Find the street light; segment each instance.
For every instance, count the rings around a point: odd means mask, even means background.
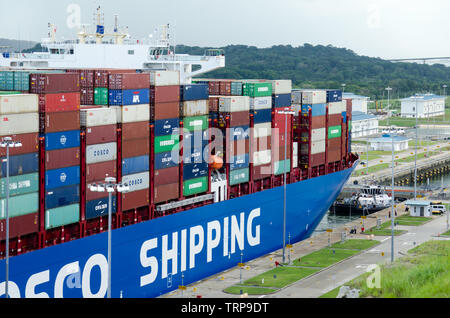
[[[278,111],[278,114],[284,114],[285,116],[285,137],[284,158],[283,168],[284,172],[284,191],[283,212],[283,253],[282,262],[285,263],[285,259],[286,231],[286,163],[287,153],[286,155],[287,147],[287,119],[288,115],[295,115],[295,111],[289,111],[285,110],[287,111]]]
[[[345,90],[346,84],[344,83],[342,84],[341,85],[343,89],[342,88],[344,94]]]
[[[389,111],[391,111],[390,104],[390,91],[392,91],[392,88],[388,87],[384,89],[387,90],[388,94],[388,105]],[[390,117],[388,112],[388,119],[387,124],[389,128],[389,119]]]
[[[392,185],[391,203],[392,207],[391,218],[391,262],[394,262],[394,221],[395,217],[394,208],[394,198],[395,200],[394,193],[394,164],[395,166],[394,159],[394,134],[395,133],[391,132],[392,146],[392,181],[391,179]]]
[[[444,123],[446,120],[446,91],[447,85],[444,84],[443,86],[444,92]]]
[[[416,133],[415,152],[415,156],[414,175],[414,198],[416,201],[417,197],[417,157],[418,137],[418,111],[417,106],[418,108],[418,95],[419,94],[415,93],[415,129]]]
[[[109,200],[108,207],[108,281],[107,298],[111,298],[111,234],[112,212],[112,194],[117,191],[118,193],[127,192],[130,190],[128,184],[124,184],[120,183],[116,184],[116,178],[107,176],[105,179],[105,184],[93,184],[89,186],[90,191],[95,192],[107,192]]]
[[[9,284],[9,192],[10,188],[9,179],[9,148],[18,148],[22,147],[21,142],[17,142],[13,141],[11,137],[4,137],[0,144],[0,148],[6,148],[6,207],[5,205],[6,211],[6,248],[5,246],[6,252],[6,259],[5,266],[6,264],[5,283],[5,297],[9,299],[9,288],[8,290]]]

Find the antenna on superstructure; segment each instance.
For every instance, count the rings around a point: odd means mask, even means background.
[[[49,22],[48,25],[49,31],[48,36],[50,40],[50,42],[54,43],[56,38],[56,26]]]
[[[102,44],[102,41],[105,33],[104,22],[104,15],[101,11],[101,7],[99,5],[94,16],[94,25],[96,25],[96,40],[97,44]]]

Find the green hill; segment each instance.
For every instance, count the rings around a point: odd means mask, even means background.
[[[254,78],[277,79],[292,79],[294,87],[315,88],[340,88],[342,83],[346,83],[346,91],[349,91],[378,99],[383,97],[386,93],[384,89],[389,86],[393,88],[392,96],[396,98],[402,98],[418,92],[433,92],[440,95],[443,83],[450,84],[450,68],[443,65],[427,65],[408,63],[392,63],[383,59],[361,56],[348,49],[320,45],[316,46],[306,44],[300,47],[284,46],[275,46],[268,48],[259,48],[242,45],[235,45],[219,48],[224,50],[226,57],[226,67],[201,76],[212,78]],[[178,45],[176,53],[182,53],[202,55],[207,48]]]

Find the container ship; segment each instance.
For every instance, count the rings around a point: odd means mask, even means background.
[[[82,54],[88,44],[103,52],[107,44],[116,55],[124,43],[103,43],[103,27],[98,24],[94,44],[85,36],[75,44],[47,42],[49,49],[45,54],[18,57],[3,53],[0,63],[0,143],[8,136],[22,147],[0,148],[0,296],[5,297],[6,279],[10,297],[90,298],[107,296],[108,286],[108,265],[111,269],[111,290],[113,298],[133,298],[156,297],[281,248],[285,242],[292,244],[309,237],[340,193],[358,162],[357,156],[351,153],[351,101],[343,101],[340,90],[293,90],[291,80],[237,79],[201,79],[194,76],[224,65],[224,54],[207,55],[202,58],[169,54],[160,59],[153,57],[123,59],[126,63],[94,65],[83,64],[81,56],[74,65],[71,55]],[[112,193],[103,189],[106,177],[115,178],[126,191]],[[138,52],[143,44],[129,44],[123,51],[127,58],[133,48]],[[191,66],[201,60],[206,64],[204,70],[193,72]],[[111,216],[111,250],[108,254],[108,216]],[[8,209],[9,239],[6,243],[6,213]],[[68,59],[67,65],[53,65],[54,60]],[[161,47],[154,46],[150,52],[160,54]]]

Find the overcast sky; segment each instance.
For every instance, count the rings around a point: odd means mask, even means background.
[[[38,41],[47,35],[47,23],[51,22],[57,25],[57,37],[71,38],[77,30],[69,27],[74,20],[74,11],[70,11],[70,4],[78,4],[81,8],[81,23],[92,24],[94,8],[101,4],[105,14],[105,24],[112,26],[115,13],[119,14],[120,24],[129,27],[129,33],[138,38],[147,37],[159,25],[170,23],[177,44],[218,47],[233,44],[253,45],[259,47],[268,47],[279,44],[297,46],[307,43],[329,45],[348,48],[362,55],[385,58],[430,57],[450,56],[450,42],[447,35],[450,31],[450,1],[445,0],[248,0],[91,0],[0,0],[0,38],[5,38]]]

